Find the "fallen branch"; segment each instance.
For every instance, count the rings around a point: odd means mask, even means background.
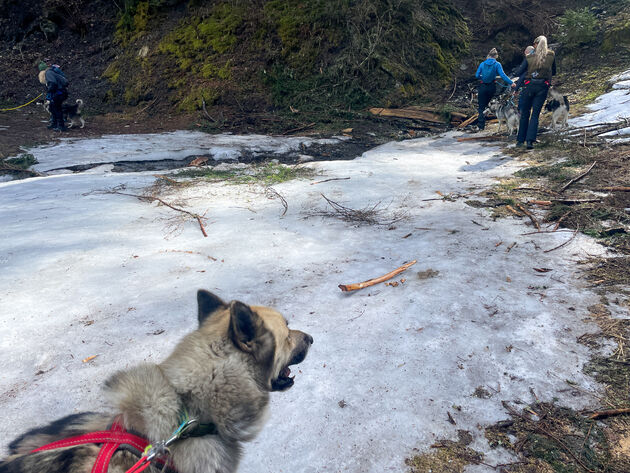
[[[309,184],[312,185],[313,185],[326,182],[338,180],[347,180],[352,179],[349,177],[346,177],[342,178],[332,178],[319,181],[316,181]]]
[[[315,126],[317,124],[314,122],[299,127],[288,130],[287,130],[281,134],[284,135],[285,135],[299,131]]]
[[[527,215],[530,219],[536,228],[539,230],[541,229],[540,225],[538,221],[533,214],[526,209],[521,205],[517,203],[517,207]]]
[[[544,188],[528,187],[520,187],[512,189],[512,191],[528,191],[526,190],[537,191],[547,193],[553,195],[559,195],[558,193],[549,189]]]
[[[148,202],[156,201],[176,211],[186,214],[198,221],[202,234],[206,237],[208,236],[204,227],[202,220],[202,216],[174,206],[166,202],[160,198],[153,196],[145,196],[122,192],[113,190],[114,191],[108,191],[106,192],[116,194],[134,197],[142,201],[150,201]]]
[[[626,414],[630,413],[630,408],[622,408],[618,409],[613,409],[601,411],[597,411],[590,415],[589,418],[592,419],[598,419],[606,417],[618,415],[622,414]]]
[[[511,206],[509,205],[506,205],[506,208],[511,212],[516,215],[520,217],[522,215],[517,211]]]
[[[363,282],[345,285],[341,283],[338,287],[344,292],[347,292],[356,290],[375,285],[388,280],[399,274],[403,272],[413,265],[418,261],[414,260],[380,277],[368,280]]]
[[[207,111],[206,106],[205,100],[202,96],[202,109],[205,116],[211,121],[215,123],[217,123],[217,119],[216,121],[212,116],[211,117]]]
[[[137,115],[145,111],[157,102],[160,97],[157,97],[146,106],[144,107],[140,110],[134,113]]]
[[[369,112],[376,116],[387,117],[401,118],[425,121],[431,123],[441,124],[445,123],[444,118],[438,114],[430,112],[408,108],[395,109],[381,108],[370,108]]]
[[[482,135],[484,136],[462,137],[458,137],[457,140],[458,142],[475,141],[505,141],[506,139],[507,138],[499,135]]]
[[[530,204],[547,206],[552,205],[552,201],[534,200],[527,202]]]
[[[288,209],[288,204],[285,198],[278,192],[272,187],[267,187],[266,189],[269,197],[273,199],[274,198],[278,198],[283,206],[284,209],[281,215],[281,217],[285,215]]]
[[[561,188],[560,192],[564,192],[570,185],[586,176],[592,169],[595,165],[596,165],[597,161],[594,161],[588,169],[583,173],[576,177],[572,179],[566,184]]]
[[[389,219],[383,214],[383,211],[378,208],[381,204],[380,201],[363,209],[352,209],[329,199],[324,194],[320,194],[331,207],[336,214],[340,215],[343,220],[354,222],[378,225],[385,225],[389,226],[405,218],[406,214],[402,212],[394,212]],[[326,216],[330,214],[323,212],[318,212],[318,215],[322,215]]]
[[[472,123],[479,118],[477,113],[461,123],[458,127],[459,128],[463,128],[468,125]]]
[[[615,191],[626,192],[630,192],[630,187],[622,186],[612,186],[608,187],[604,187],[597,190],[608,191]]]
[[[557,231],[561,223],[571,212],[571,210],[570,210],[563,215],[558,220],[553,230],[554,232]]]
[[[174,185],[181,185],[182,183],[176,180],[164,175],[157,174],[152,176],[156,177],[156,178],[164,180]]]
[[[566,245],[574,239],[579,229],[579,226],[574,232],[570,239],[569,239],[563,243],[553,248],[546,250],[544,250],[544,253],[547,253],[553,251],[562,247]]]
[[[556,203],[571,204],[590,203],[595,202],[599,202],[603,199],[596,198],[593,198],[589,199],[552,199],[552,202]]]

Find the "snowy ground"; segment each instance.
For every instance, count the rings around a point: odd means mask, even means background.
[[[492,220],[487,211],[466,205],[463,198],[441,200],[439,195],[475,194],[520,166],[493,146],[457,141],[454,133],[437,138],[388,143],[350,161],[310,163],[321,175],[275,186],[289,204],[287,213],[258,186],[203,184],[162,196],[208,218],[206,239],[195,222],[172,221],[176,212],[125,196],[93,192],[123,185],[133,194],[156,181],[150,173],[109,173],[107,169],[0,183],[0,357],[4,365],[0,377],[0,456],[6,453],[7,442],[25,429],[74,412],[104,408],[99,386],[110,373],[141,361],[160,361],[196,323],[195,290],[207,287],[224,298],[274,306],[285,314],[293,327],[312,333],[315,342],[307,359],[298,367],[295,387],[285,393],[272,394],[271,418],[258,439],[246,446],[240,472],[376,472],[405,470],[404,461],[417,448],[424,452],[438,438],[456,438],[457,429],[469,429],[476,438],[471,447],[488,452],[487,463],[507,461],[506,452],[488,450],[481,428],[507,416],[500,400],[533,401],[531,389],[542,399],[580,408],[594,401],[581,391],[569,389],[564,380],[573,380],[586,391],[598,388],[581,370],[589,354],[575,339],[592,328],[582,322],[596,296],[577,277],[575,261],[602,250],[581,234],[563,248],[544,253],[569,239],[572,233],[522,235],[533,230],[525,221],[512,218]],[[326,208],[321,194],[350,208],[363,208],[380,202],[385,213],[405,212],[406,218],[392,226],[359,226],[313,214]],[[128,135],[110,143],[112,149],[130,149],[125,159],[153,159],[164,150],[183,153],[181,134],[160,136],[160,147],[128,147]],[[396,287],[381,285],[345,294],[336,285],[362,281],[388,272],[414,258],[419,262],[395,280],[407,279]],[[40,169],[56,167],[72,153],[89,155],[97,145],[92,141],[75,141],[64,147],[52,146],[40,155]],[[447,422],[448,410],[458,425]],[[430,269],[434,278],[418,274]],[[543,274],[532,268],[551,268]],[[478,465],[468,471],[486,471]],[[330,178],[351,178],[317,183]]]
[[[598,124],[608,124],[626,121],[627,124],[630,117],[630,69],[625,72],[612,76],[608,81],[612,88],[609,92],[598,97],[594,103],[589,105],[590,112],[568,120],[571,127],[585,127],[594,126]],[[627,142],[629,138],[626,136],[630,134],[630,127],[603,133],[599,135],[610,140],[612,144]]]

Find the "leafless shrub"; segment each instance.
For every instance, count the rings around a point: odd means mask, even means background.
[[[329,217],[336,217],[348,222],[359,224],[386,226],[390,226],[397,222],[407,218],[407,213],[400,211],[389,213],[387,207],[381,207],[382,201],[372,204],[362,209],[352,209],[332,200],[321,194],[324,199],[332,210],[325,209],[320,211],[316,211],[314,215]]]

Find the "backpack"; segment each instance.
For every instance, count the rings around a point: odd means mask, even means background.
[[[481,64],[480,78],[483,83],[491,83],[495,81],[496,75],[496,62],[489,64],[485,62]]]
[[[62,70],[59,67],[55,66],[51,66],[50,69],[55,75],[55,78],[59,88],[64,89],[68,88],[69,82],[66,77]]]

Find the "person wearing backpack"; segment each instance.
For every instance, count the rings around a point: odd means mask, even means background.
[[[68,88],[69,82],[58,65],[53,65],[44,70],[43,79],[40,71],[40,82],[44,83],[47,89],[46,98],[49,102],[49,109],[53,119],[47,128],[59,131],[66,131],[65,121],[63,117],[62,105],[68,96]],[[40,67],[41,70],[41,62]]]
[[[546,36],[538,36],[534,42],[534,53],[527,56],[526,61],[517,72],[519,76],[524,76],[524,88],[519,101],[519,107],[521,111],[521,116],[516,147],[522,147],[525,141],[527,150],[532,150],[538,132],[539,116],[545,101],[551,85],[552,76],[556,74],[555,52],[548,48]]]
[[[484,111],[492,98],[496,92],[496,77],[500,76],[504,82],[514,88],[515,84],[504,72],[501,63],[497,61],[498,53],[496,48],[492,48],[489,52],[486,59],[480,64],[476,72],[475,77],[479,80],[478,95],[478,129],[482,131],[485,127],[485,118]]]

